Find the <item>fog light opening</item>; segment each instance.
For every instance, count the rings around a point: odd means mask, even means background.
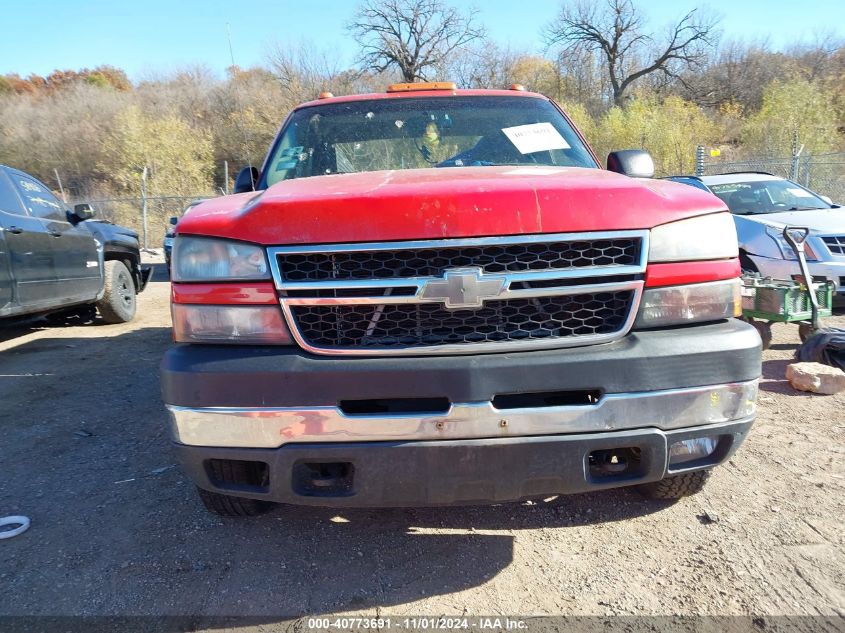
[[[674,442],[670,447],[669,456],[669,466],[689,463],[703,459],[713,454],[718,446],[719,440],[719,436],[706,436]]]

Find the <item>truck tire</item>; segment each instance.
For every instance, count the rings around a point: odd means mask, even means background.
[[[773,338],[771,327],[771,323],[763,321],[750,317],[741,316],[739,319],[755,327],[760,335],[762,347],[763,350],[767,350],[770,348]]]
[[[135,315],[137,307],[135,286],[130,272],[122,261],[110,260],[105,262],[104,271],[104,293],[101,299],[95,304],[101,317],[106,323],[115,324],[131,321]]]
[[[659,481],[637,486],[638,492],[650,499],[669,500],[675,500],[696,494],[703,489],[711,474],[711,470],[701,470],[667,477]]]
[[[207,510],[220,516],[227,517],[246,517],[260,515],[270,510],[274,504],[270,502],[221,494],[197,487],[198,493]],[[223,461],[211,460],[208,465],[212,479],[229,483],[241,483],[248,484],[254,482],[255,478],[254,473],[250,471],[248,465],[240,462]]]
[[[251,499],[230,496],[208,491],[197,487],[199,496],[207,510],[222,517],[246,517],[257,516],[266,513],[273,505],[267,502]]]

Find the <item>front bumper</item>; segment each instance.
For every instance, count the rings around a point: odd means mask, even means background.
[[[170,412],[175,445],[187,473],[200,487],[224,493],[290,503],[347,506],[392,506],[506,501],[541,494],[557,494],[655,481],[673,472],[668,465],[668,447],[676,440],[712,434],[720,438],[716,452],[703,461],[686,464],[685,469],[708,468],[724,460],[742,441],[754,418],[757,380],[760,375],[760,339],[753,327],[733,319],[713,324],[633,333],[614,343],[560,350],[474,356],[379,358],[334,358],[313,356],[293,348],[179,345],[168,351],[162,364],[162,391]],[[216,481],[209,476],[209,459],[254,461],[265,465],[267,479],[255,487]],[[610,476],[590,474],[590,454],[619,447],[639,455],[627,471]],[[405,399],[425,409],[380,413],[373,408]],[[323,465],[327,465],[328,487],[312,484]],[[553,394],[549,402],[523,401],[524,395]],[[588,398],[575,404],[555,402],[555,398],[577,398],[586,393]],[[432,402],[445,403],[443,411],[428,409]]]
[[[757,267],[762,276],[788,280],[797,275],[801,275],[800,266],[797,260],[772,259],[755,255],[748,255]],[[817,281],[821,278],[834,283],[835,291],[839,296],[845,294],[845,261],[816,261],[807,263],[811,274]]]
[[[738,383],[639,393],[606,394],[593,403],[562,405],[496,407],[493,402],[454,403],[445,412],[388,413],[350,414],[343,407],[283,408],[232,408],[228,407],[196,408],[169,406],[173,440],[182,445],[254,448],[274,448],[293,443],[324,443],[394,441],[438,441],[454,439],[500,438],[615,431],[646,427],[667,430],[753,418],[756,411],[757,380]]]

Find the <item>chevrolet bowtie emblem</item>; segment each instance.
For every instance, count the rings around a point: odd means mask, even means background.
[[[507,281],[505,277],[483,275],[479,267],[447,270],[444,274],[442,280],[435,280],[429,281],[424,285],[421,296],[422,299],[441,302],[449,309],[470,308],[481,308],[485,299],[492,299],[498,297],[504,288]]]

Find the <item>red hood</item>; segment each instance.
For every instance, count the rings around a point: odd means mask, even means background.
[[[682,218],[725,210],[724,204],[715,196],[690,186],[659,180],[637,180],[596,168],[506,167],[467,167],[354,173],[288,180],[277,184],[260,194],[241,194],[205,201],[179,222],[178,233],[216,236],[272,245],[445,238],[648,228]]]

